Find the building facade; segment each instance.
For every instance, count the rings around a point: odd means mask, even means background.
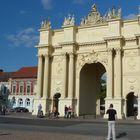
[[[10,93],[10,86],[11,88],[9,80],[13,73],[14,72],[5,72],[2,70],[0,70],[0,109],[2,105],[4,105],[8,106],[8,97]]]
[[[9,80],[10,88],[10,93],[8,98],[10,103],[10,105],[12,108],[19,107],[23,107],[27,108],[31,113],[33,111],[33,107],[34,99],[36,94],[35,87],[36,89],[37,72],[37,67],[24,67],[13,73]]]
[[[112,102],[118,114],[118,118],[122,118],[122,114],[126,116],[134,115],[134,108],[136,107],[138,114],[138,119],[140,119],[140,70],[140,17],[139,13],[136,19],[128,20],[121,19],[121,9],[112,8],[105,16],[101,16],[94,3],[90,12],[86,17],[82,19],[81,23],[78,27],[75,24],[74,16],[69,16],[65,19],[61,29],[53,30],[50,25],[50,21],[43,21],[41,25],[40,34],[40,40],[38,46],[38,67],[37,90],[37,94],[34,103],[34,110],[33,115],[37,114],[37,105],[42,104],[44,113],[56,106],[62,117],[64,114],[64,105],[72,106],[73,110],[78,116],[84,114],[100,114],[100,80],[102,75],[106,72],[107,82],[107,91],[105,101],[105,108],[107,109]],[[59,97],[55,96],[59,94]]]

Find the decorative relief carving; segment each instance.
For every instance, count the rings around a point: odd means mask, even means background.
[[[131,90],[132,91],[136,91],[137,89],[138,82],[137,78],[133,77],[129,77],[127,78],[126,79],[126,84],[127,82],[126,86],[130,93]]]
[[[103,16],[101,16],[101,15],[97,10],[96,5],[94,4],[91,9],[91,11],[88,15],[87,17],[82,18],[81,23],[81,25],[91,25],[89,24],[93,25],[98,24],[105,23],[110,19],[122,18],[121,17],[121,8],[117,9],[114,7],[113,6],[112,10],[109,10],[108,13]]]
[[[77,64],[77,69],[79,70],[85,65],[83,64],[89,63],[87,64],[94,63],[100,62],[104,64],[104,66],[107,66],[107,61],[108,63],[107,57],[107,53],[105,52],[94,52],[92,53],[80,54],[78,55]]]
[[[62,67],[60,61],[57,65],[56,70],[57,75],[58,74],[62,74]]]
[[[130,50],[124,50],[124,56],[138,56],[139,54],[139,50],[137,49],[132,49]]]
[[[63,56],[54,56],[54,62],[62,62],[63,58]]]
[[[61,85],[62,84],[62,80],[55,80],[55,85]]]
[[[128,81],[130,83],[134,83],[138,80],[135,78],[129,78]]]
[[[54,80],[52,93],[60,92],[61,94],[62,88],[62,80],[58,79]]]
[[[132,71],[136,70],[136,68],[137,62],[133,59],[135,58],[129,58],[128,63],[127,63],[130,70]]]

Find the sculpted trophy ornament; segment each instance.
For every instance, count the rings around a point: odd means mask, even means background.
[[[116,9],[116,8],[117,7],[113,6],[112,10],[109,9],[107,17],[107,19],[112,19],[121,18],[122,12],[121,8]]]
[[[94,4],[93,3],[91,10],[92,11],[88,14],[89,15],[81,19],[81,24],[80,24],[81,26],[86,25],[93,25],[97,24],[106,23],[108,20],[109,19],[121,18],[121,8],[116,9],[114,6],[111,11],[109,8],[108,14],[107,12],[104,16],[101,16],[101,15],[97,9],[96,5]]]
[[[68,18],[65,17],[63,24],[63,26],[72,25],[76,24],[75,23],[75,19],[73,14],[72,17],[69,13]]]
[[[41,29],[50,29],[51,27],[51,22],[49,20],[45,20],[41,22]]]

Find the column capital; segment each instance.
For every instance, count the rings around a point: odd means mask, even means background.
[[[40,58],[42,58],[43,55],[41,54],[36,55]]]
[[[64,52],[60,54],[65,57],[65,55],[66,57],[68,53],[67,52]]]
[[[71,53],[68,53],[71,58],[73,58],[75,54],[73,52],[69,52]]]
[[[49,54],[45,54],[42,56],[46,57],[50,57],[50,55]]]
[[[114,50],[113,48],[108,48],[107,51],[109,55],[113,55],[112,54]]]
[[[116,54],[121,54],[122,50],[121,48],[115,48]]]

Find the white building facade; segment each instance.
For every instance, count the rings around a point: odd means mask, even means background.
[[[38,67],[37,90],[37,94],[34,103],[33,115],[37,114],[37,105],[42,104],[44,113],[51,109],[56,105],[62,117],[64,114],[64,105],[72,106],[73,110],[78,116],[84,114],[100,114],[100,100],[99,96],[100,92],[100,80],[102,75],[106,72],[107,80],[107,91],[105,101],[105,107],[107,110],[111,102],[117,111],[118,118],[122,118],[122,114],[129,116],[134,115],[134,107],[136,106],[138,110],[138,119],[140,119],[140,45],[140,15],[138,15],[136,19],[128,20],[123,20],[121,17],[121,8],[117,9],[113,8],[112,11],[109,11],[106,16],[101,16],[95,5],[93,5],[90,12],[87,17],[82,19],[80,26],[75,25],[74,17],[69,16],[68,18],[65,18],[62,28],[57,30],[52,30],[49,21],[42,22],[40,33],[40,40],[38,46]],[[58,97],[56,103],[56,96],[58,92],[62,97]]]

